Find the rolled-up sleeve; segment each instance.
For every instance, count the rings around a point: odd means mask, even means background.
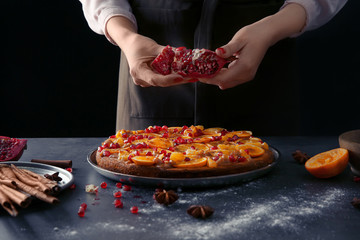
[[[107,32],[106,27],[107,21],[111,18],[115,16],[122,16],[127,18],[133,23],[136,28],[137,26],[136,19],[132,12],[130,4],[127,0],[78,0],[81,2],[85,18],[87,21],[90,28],[95,32],[99,34],[105,35],[108,40],[114,44],[116,44],[111,38]]]
[[[325,24],[333,18],[343,7],[346,4],[347,0],[286,0],[282,8],[291,3],[296,3],[300,5],[305,9],[307,17],[306,21],[306,25],[304,27],[301,32],[293,36],[294,37],[299,35],[306,31],[313,30]]]

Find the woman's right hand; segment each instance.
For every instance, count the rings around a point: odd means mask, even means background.
[[[163,87],[167,87],[175,85],[187,83],[188,81],[178,74],[174,74],[164,75],[157,73],[151,68],[150,64],[162,50],[165,47],[158,44],[153,40],[149,38],[136,33],[135,28],[129,20],[123,17],[112,17],[107,24],[107,30],[113,41],[115,41],[126,56],[129,66],[131,75],[135,84],[144,87],[156,86]]]

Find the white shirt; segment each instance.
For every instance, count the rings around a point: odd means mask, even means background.
[[[115,44],[107,33],[106,30],[106,24],[109,19],[114,16],[122,16],[128,18],[137,28],[136,18],[132,13],[130,3],[126,0],[79,0],[82,4],[85,17],[91,29],[95,32],[106,36],[108,40]],[[302,31],[298,34],[294,35],[294,37],[299,35],[306,31],[315,29],[323,25],[333,18],[347,2],[347,0],[286,0],[282,8],[290,3],[297,3],[304,7],[307,15],[306,24]]]

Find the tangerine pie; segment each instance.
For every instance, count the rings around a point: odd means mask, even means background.
[[[228,131],[223,128],[205,128],[202,126],[179,127],[155,126],[151,126],[143,130],[132,131],[130,130],[120,130],[114,135],[105,140],[96,152],[96,161],[98,166],[105,169],[119,173],[139,176],[165,178],[189,178],[218,176],[245,172],[250,171],[264,167],[270,164],[274,161],[274,154],[269,148],[268,144],[259,138],[252,136],[252,131]]]

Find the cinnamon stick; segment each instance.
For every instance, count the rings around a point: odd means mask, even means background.
[[[51,192],[51,188],[50,188],[36,179],[17,168],[15,165],[11,164],[11,169],[19,180],[26,184],[31,186],[38,187],[39,190],[46,193],[50,193]]]
[[[57,198],[50,195],[48,195],[41,191],[37,189],[23,183],[21,181],[15,180],[17,185],[19,189],[41,200],[52,204],[57,203],[60,201]]]
[[[37,159],[32,159],[31,162],[38,163],[40,163],[55,166],[63,168],[71,168],[72,166],[72,160],[53,160]]]
[[[5,193],[2,192],[2,190],[0,190],[0,203],[2,206],[10,215],[14,217],[18,215],[18,212]]]
[[[10,200],[23,208],[24,208],[28,207],[31,201],[30,196],[20,192],[5,185],[0,184],[0,189],[3,193],[7,195],[7,196]]]
[[[16,182],[12,180],[8,180],[0,179],[0,184],[2,184],[12,188],[15,188],[16,186]]]

